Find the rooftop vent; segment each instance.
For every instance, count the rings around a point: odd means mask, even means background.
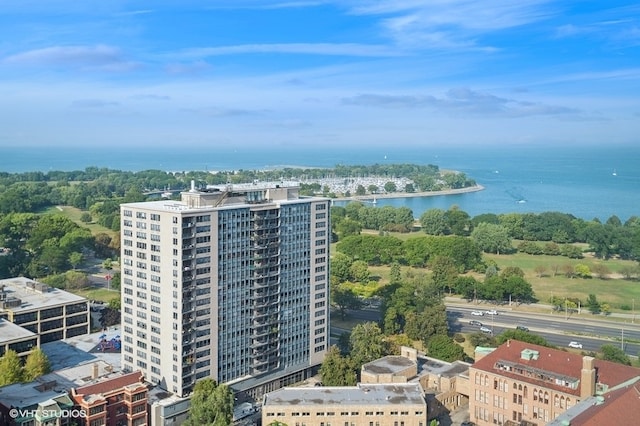
[[[8,296],[4,300],[0,300],[0,309],[6,309],[20,307],[22,303],[21,299],[12,296]]]
[[[521,353],[521,359],[526,360],[538,360],[539,356],[539,352],[535,350],[528,349],[524,349]]]

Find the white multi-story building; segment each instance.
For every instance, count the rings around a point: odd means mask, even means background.
[[[182,193],[180,202],[168,200],[123,204],[121,208],[122,316],[122,366],[125,371],[142,370],[147,380],[179,396],[188,396],[197,380],[208,377],[259,397],[266,392],[306,378],[322,361],[329,343],[329,288],[330,200],[322,198],[300,198],[297,185],[282,182],[278,184],[261,183],[194,189]]]

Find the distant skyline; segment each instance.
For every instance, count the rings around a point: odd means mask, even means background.
[[[147,146],[172,145],[241,147],[254,146],[304,147],[309,146],[353,146],[524,145],[637,144],[640,133],[640,4],[631,1],[459,0],[210,0],[125,1],[5,0],[0,4],[0,149],[4,146]]]

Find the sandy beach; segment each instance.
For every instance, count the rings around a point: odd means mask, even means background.
[[[482,185],[475,185],[475,186],[456,189],[452,189],[440,191],[416,192],[411,193],[401,192],[376,194],[351,197],[338,197],[334,200],[347,201],[369,201],[373,199],[385,199],[402,198],[425,197],[460,194],[481,191],[485,189]]]

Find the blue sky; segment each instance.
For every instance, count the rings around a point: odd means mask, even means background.
[[[1,0],[0,5],[0,146],[55,145],[113,145],[270,146],[417,146],[503,144],[637,144],[640,133],[640,3],[628,1],[462,0],[179,0],[153,1]]]

